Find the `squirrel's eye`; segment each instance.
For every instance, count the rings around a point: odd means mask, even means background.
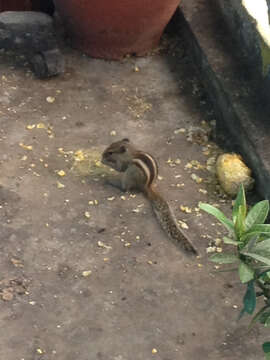
[[[110,151],[106,153],[109,155],[112,155],[114,153]]]

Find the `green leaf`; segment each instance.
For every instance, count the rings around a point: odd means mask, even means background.
[[[234,225],[238,216],[240,206],[244,211],[243,213],[245,218],[246,214],[247,208],[246,202],[245,193],[244,189],[243,184],[241,184],[233,207],[232,217],[233,215],[233,221]]]
[[[262,346],[263,350],[265,354],[270,354],[270,342],[265,342]]]
[[[264,324],[265,327],[270,327],[270,313],[266,320]]]
[[[266,257],[259,255],[255,253],[246,252],[242,252],[240,253],[246,256],[248,256],[267,265],[270,265],[270,259]]]
[[[237,237],[237,238],[241,238],[242,234],[245,232],[245,223],[246,211],[246,207],[245,207],[241,205],[238,208],[238,212],[236,216],[235,223],[235,229]]]
[[[238,272],[239,270],[239,276],[242,283],[246,283],[254,279],[254,270],[249,266],[243,262],[241,261],[239,265]]]
[[[267,305],[263,307],[255,314],[255,315],[252,319],[250,323],[249,324],[248,328],[251,329],[254,324],[258,321],[260,321],[260,320],[264,313],[267,308],[268,310],[269,306]]]
[[[267,239],[266,239],[255,244],[253,247],[252,251],[255,252],[260,251],[258,252],[263,251],[264,253],[268,253],[270,256],[270,238],[269,238]]]
[[[269,326],[269,322],[270,312],[269,310],[264,312],[263,311],[263,315],[262,313],[259,319],[259,322],[267,327],[268,326]],[[268,321],[268,325],[267,324]]]
[[[201,209],[216,217],[230,232],[234,232],[234,229],[233,222],[225,216],[225,214],[218,209],[211,205],[204,203],[200,203],[199,206]]]
[[[270,237],[270,224],[254,224],[249,230],[245,232],[241,238],[241,241],[246,241],[252,237],[260,235],[269,235]]]
[[[226,244],[231,244],[237,246],[240,244],[236,241],[232,239],[227,237],[223,237],[223,242]]]
[[[243,302],[244,306],[242,311],[241,312],[241,317],[245,312],[251,315],[254,311],[256,306],[256,294],[253,281],[250,281],[247,285],[247,289],[243,299]]]
[[[252,251],[241,251],[240,253],[244,255],[248,256],[255,259],[268,265],[270,265],[270,239],[266,239],[266,240],[260,242],[253,246]]]
[[[222,264],[229,264],[234,263],[239,261],[239,258],[237,256],[233,254],[228,254],[219,253],[215,254],[210,257],[210,261]]]
[[[264,224],[265,221],[267,217],[269,210],[269,202],[268,200],[264,200],[259,202],[252,207],[248,213],[245,221],[247,230],[248,230],[255,224]]]

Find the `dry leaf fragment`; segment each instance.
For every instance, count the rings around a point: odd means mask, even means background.
[[[108,197],[107,200],[109,201],[113,201],[115,198],[113,195],[112,197]]]
[[[91,216],[89,212],[87,211],[86,210],[84,214],[86,218],[90,218]]]

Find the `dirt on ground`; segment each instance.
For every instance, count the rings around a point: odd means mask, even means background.
[[[216,188],[211,169],[216,153],[220,151],[209,139],[209,121],[216,119],[198,83],[187,52],[181,40],[166,38],[160,50],[143,58],[127,58],[119,63],[93,59],[67,47],[63,48],[66,65],[65,74],[48,80],[38,80],[33,75],[22,57],[8,53],[0,53],[0,107],[0,208],[1,224],[0,247],[0,329],[0,360],[147,360],[206,359],[211,360],[262,359],[261,343],[265,341],[266,335],[258,326],[247,332],[248,317],[237,321],[245,288],[241,286],[235,272],[217,273],[215,265],[208,260],[207,247],[223,248],[220,240],[225,232],[214,219],[198,210],[198,203],[202,201],[217,205],[229,215],[231,208],[231,200],[223,197]],[[200,257],[192,258],[187,256],[169,240],[159,227],[148,202],[141,194],[125,194],[105,184],[99,160],[101,152],[112,142],[128,136],[140,149],[150,152],[158,161],[160,174],[158,187],[173,209],[183,231],[200,251]]]

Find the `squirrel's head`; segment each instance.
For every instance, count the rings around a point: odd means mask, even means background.
[[[125,138],[121,140],[113,143],[108,147],[105,150],[102,155],[102,163],[120,172],[124,172],[132,159],[132,146],[128,138]]]

